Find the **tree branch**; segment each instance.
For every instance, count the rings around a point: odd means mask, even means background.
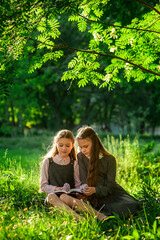
[[[147,69],[138,65],[123,58],[113,55],[101,53],[95,51],[85,50],[78,49],[69,47],[70,46],[65,47],[64,45],[64,48],[65,48],[79,52],[84,52],[92,54],[96,54],[100,56],[103,56],[112,58],[116,58],[132,65],[142,70],[155,75],[160,76],[160,74]],[[58,46],[54,46],[56,47],[60,47],[60,46],[56,45]],[[61,46],[61,48],[63,48],[63,46]]]
[[[137,28],[135,28],[123,26],[117,25],[106,23],[104,23],[102,22],[89,19],[86,17],[85,17],[82,15],[76,12],[77,15],[85,19],[90,22],[98,23],[103,25],[116,27],[121,28],[130,29],[139,31],[143,31],[156,33],[160,34],[160,32],[152,30]]]
[[[36,29],[37,26],[41,20],[44,16],[46,14],[44,14],[41,16],[40,17],[37,22],[31,33],[29,35],[23,48],[23,51],[25,47],[30,38]]]
[[[134,66],[144,71],[154,75],[160,76],[160,73],[155,72],[147,69],[141,66],[134,63],[123,58],[119,57],[115,55],[105,54],[106,53],[101,53],[94,51],[79,49],[68,46],[62,45],[61,44],[55,45],[54,46],[49,44],[45,44],[54,48],[62,48],[67,49],[78,52],[82,52],[86,53],[95,54],[101,56],[112,58],[115,58],[123,61],[132,65],[133,66]],[[41,41],[30,38],[30,40],[37,41],[35,42],[40,42],[41,44]]]
[[[140,3],[152,9],[158,13],[159,15],[160,13],[160,11],[159,11],[150,4],[147,3],[143,1],[139,0],[133,0]]]

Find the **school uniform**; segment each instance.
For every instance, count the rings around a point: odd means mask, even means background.
[[[115,179],[116,177],[116,160],[112,155],[108,156],[106,155],[100,157],[98,167],[98,174],[97,183],[95,187],[96,191],[96,193],[92,195],[92,199],[98,200],[97,201],[92,201],[98,203],[94,205],[95,209],[102,212],[106,215],[109,216],[114,214],[115,213],[121,216],[121,215],[125,214],[134,213],[138,208],[138,201],[132,196],[128,193],[117,183]],[[81,151],[77,156],[78,160],[79,168],[80,179],[82,184],[85,184],[87,179],[89,160]]]

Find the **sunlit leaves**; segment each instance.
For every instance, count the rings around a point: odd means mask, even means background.
[[[78,24],[78,27],[81,32],[84,32],[86,30],[87,26],[86,20],[82,19],[81,20]]]
[[[48,61],[54,60],[55,61],[60,58],[63,54],[64,53],[60,50],[61,51],[52,51],[54,50],[54,46],[55,44],[53,40],[54,40],[59,37],[60,33],[59,29],[58,29],[60,25],[59,24],[58,20],[57,20],[54,18],[47,19],[43,17],[40,22],[37,28],[37,29],[40,32],[35,39],[35,43],[37,40],[38,46],[37,44],[37,49],[41,49],[45,48],[50,50],[52,52],[48,52],[41,56],[41,58],[36,59],[32,65],[30,67],[29,71],[30,73],[37,69],[37,68],[41,68],[42,65]]]
[[[70,21],[77,21],[78,23],[78,27],[79,31],[83,32],[86,31],[87,25],[87,23],[85,19],[79,16],[75,15],[71,15],[68,19]]]
[[[104,86],[107,85],[112,86],[124,78],[129,82],[132,78],[136,81],[143,81],[141,80],[152,81],[155,79],[160,79],[157,75],[159,71],[160,31],[160,17],[156,11],[149,9],[147,13],[134,17],[130,16],[130,23],[122,25],[122,20],[119,13],[107,16],[108,10],[114,4],[114,1],[101,0],[77,1],[73,0],[67,1],[35,1],[31,0],[21,1],[10,1],[1,6],[3,16],[0,16],[1,29],[0,50],[3,55],[2,62],[3,70],[7,71],[8,62],[13,62],[18,60],[29,54],[32,56],[30,61],[33,66],[30,66],[29,71],[32,72],[37,68],[41,68],[43,64],[49,61],[54,61],[58,59],[62,56],[62,49],[70,50],[71,53],[81,51],[85,54],[77,54],[76,58],[71,59],[68,72],[63,74],[62,81],[69,79],[77,79],[78,86],[84,86],[90,82],[96,85]],[[88,46],[80,47],[75,43],[74,47],[69,46],[70,42],[66,42],[66,39],[61,38],[61,31],[64,27],[60,25],[59,19],[64,16],[63,14],[68,17],[69,24],[75,24],[83,39],[86,35],[89,40]],[[158,3],[155,8],[160,9]],[[86,51],[90,52],[86,58]],[[125,8],[126,12],[128,7],[126,4]],[[35,57],[37,53],[37,51],[39,55]],[[137,10],[137,13],[142,12]],[[95,58],[92,57],[95,53]]]
[[[131,79],[135,79],[135,81],[141,81],[146,79],[148,81],[153,81],[153,79],[159,79],[160,77],[152,75],[147,73],[141,69],[137,68],[139,66],[157,72],[158,68],[157,66],[158,54],[160,45],[159,38],[159,34],[136,30],[138,28],[151,30],[160,31],[160,25],[158,26],[160,18],[155,11],[145,14],[143,18],[140,20],[137,18],[133,19],[130,25],[126,26],[129,28],[136,28],[134,29],[121,28],[113,27],[107,27],[102,24],[96,22],[98,20],[103,16],[103,10],[100,5],[99,1],[92,5],[92,1],[90,1],[85,5],[83,1],[79,8],[84,10],[78,15],[72,16],[72,21],[80,22],[80,16],[89,19],[88,24],[89,26],[88,31],[91,35],[89,46],[90,50],[107,53],[110,52],[114,54],[118,57],[122,58],[122,60],[114,59],[110,59],[111,63],[105,68],[106,76],[104,73],[103,82],[100,86],[113,85],[120,81],[120,72],[123,73],[123,77],[130,81]],[[121,22],[116,22],[113,24],[121,26]],[[125,62],[125,60],[133,63],[133,65]],[[95,79],[91,79],[92,82]],[[85,84],[87,82],[84,80]],[[95,22],[92,22],[93,19]],[[85,79],[85,73],[84,76]]]
[[[78,83],[77,83],[79,87],[84,87],[88,82],[92,81],[93,84],[97,86],[99,83],[101,78],[102,79],[103,79],[103,75],[95,70],[98,70],[100,66],[100,65],[96,60],[96,55],[87,53],[79,52],[78,52],[76,57],[69,63],[68,67],[72,69],[72,70],[64,72],[63,76],[62,77],[62,81],[70,80],[74,80],[77,79],[78,81]]]
[[[59,20],[54,19],[50,19],[47,21],[49,26],[50,26],[51,30],[52,31],[49,31],[50,36],[54,37],[52,38],[54,39],[60,36],[60,32],[58,28],[60,27],[60,25],[58,21]]]
[[[30,66],[29,70],[29,74],[30,73],[34,72],[34,70],[41,68],[43,64],[47,62],[47,61],[51,61],[52,60],[57,61],[63,54],[63,52],[61,51],[57,51],[53,52],[49,52],[43,55],[39,58],[35,59],[34,63]]]
[[[44,18],[42,18],[38,26],[37,25],[37,30],[42,33],[46,31],[46,19]]]

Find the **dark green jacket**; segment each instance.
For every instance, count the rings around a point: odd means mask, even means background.
[[[99,159],[98,176],[97,185],[95,186],[96,190],[96,193],[97,197],[107,197],[116,191],[120,191],[125,192],[125,190],[119,185],[117,183],[115,179],[116,177],[116,160],[112,155],[110,156],[103,156],[103,157]],[[80,152],[77,156],[79,165],[80,177],[82,184],[86,183],[87,176],[88,170],[89,160],[84,154]]]
[[[103,156],[103,157],[99,159],[98,174],[97,185],[95,186],[96,190],[96,194],[91,195],[91,203],[99,212],[99,210],[104,212],[107,216],[111,215],[115,213],[119,215],[133,213],[137,210],[138,206],[138,201],[124,190],[115,180],[116,176],[116,160],[112,155],[110,156]],[[79,164],[80,179],[82,182],[82,184],[86,183],[87,176],[88,170],[89,160],[84,154],[80,153],[77,156]],[[96,203],[98,204],[93,204]]]

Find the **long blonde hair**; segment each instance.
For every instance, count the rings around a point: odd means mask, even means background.
[[[90,186],[96,186],[98,174],[98,170],[99,158],[100,153],[104,155],[111,156],[111,155],[106,149],[102,143],[100,139],[96,133],[93,129],[93,128],[86,126],[88,127],[83,127],[78,130],[77,133],[76,139],[84,139],[89,138],[92,142],[91,154],[89,162],[88,174],[87,179],[87,184]]]
[[[69,155],[69,156],[72,161],[76,160],[76,152],[74,144],[74,137],[71,131],[66,129],[63,129],[61,130],[55,135],[50,149],[47,153],[43,158],[44,159],[53,157],[57,154],[58,154],[57,144],[60,138],[66,138],[71,140],[73,144],[73,147]]]

